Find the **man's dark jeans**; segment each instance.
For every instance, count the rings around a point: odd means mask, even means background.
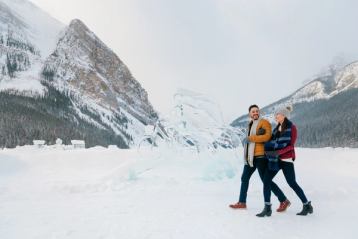
[[[253,163],[254,167],[250,167],[249,165],[245,165],[243,171],[241,178],[241,188],[240,193],[239,202],[246,203],[247,193],[249,186],[249,181],[253,173],[255,172],[256,168],[257,168],[259,175],[263,183],[263,181],[265,172],[268,166],[268,161],[265,156],[257,156],[259,157],[254,157]],[[272,182],[270,187],[273,193],[277,196],[279,201],[282,202],[286,200],[287,199],[286,197],[279,187],[273,182]]]

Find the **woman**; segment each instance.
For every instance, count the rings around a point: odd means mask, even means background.
[[[296,181],[295,176],[294,164],[295,156],[294,144],[295,144],[297,137],[297,128],[288,118],[292,109],[291,105],[278,109],[275,113],[275,118],[277,125],[273,131],[271,140],[265,144],[265,153],[269,161],[268,163],[269,167],[266,169],[264,177],[264,194],[265,206],[262,212],[256,215],[259,217],[270,216],[272,212],[270,199],[271,195],[271,181],[281,168],[288,184],[292,188],[303,203],[303,208],[301,212],[297,213],[297,215],[305,216],[309,213],[313,213],[313,208],[310,201],[308,201],[303,191]],[[290,204],[289,200],[287,206],[291,205]]]

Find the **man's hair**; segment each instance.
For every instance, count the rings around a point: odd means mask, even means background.
[[[250,112],[252,108],[258,108],[259,110],[259,107],[255,104],[251,105],[249,108],[249,112]]]

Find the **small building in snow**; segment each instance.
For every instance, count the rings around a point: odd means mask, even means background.
[[[85,147],[85,141],[83,140],[71,140],[71,144],[72,144],[74,149],[84,149]]]
[[[43,148],[45,144],[45,140],[33,140],[33,145],[37,148]]]

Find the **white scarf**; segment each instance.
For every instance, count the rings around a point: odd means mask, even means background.
[[[247,165],[248,163],[250,167],[254,167],[253,162],[255,147],[255,142],[248,142],[244,147],[244,156],[245,162]],[[258,120],[253,120],[253,122],[249,133],[248,136],[256,135],[256,133],[257,127],[261,119],[261,118],[256,119]]]

